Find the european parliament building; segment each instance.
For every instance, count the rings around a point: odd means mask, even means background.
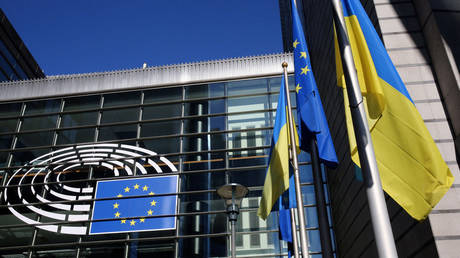
[[[228,183],[238,183],[249,187],[249,193],[242,201],[236,231],[236,253],[238,257],[287,257],[287,245],[279,238],[278,213],[273,211],[266,221],[259,218],[257,212],[265,176],[270,143],[281,80],[282,62],[288,62],[288,74],[293,74],[293,59],[290,53],[290,1],[280,0],[280,7],[284,41],[288,53],[98,73],[67,75],[0,83],[0,169],[1,177],[0,228],[0,257],[228,257],[230,247],[230,230],[223,200],[216,193],[217,188]],[[457,60],[460,49],[444,24],[455,22],[460,6],[456,1],[400,0],[369,0],[362,2],[383,39],[385,45],[446,162],[457,180],[460,176],[458,166],[460,102]],[[300,170],[310,257],[323,257],[317,211],[318,205],[326,205],[333,250],[337,257],[378,257],[364,187],[352,165],[346,132],[342,91],[336,85],[333,43],[332,11],[329,1],[304,0],[297,1],[309,45],[312,64],[340,163],[337,169],[322,169],[326,203],[317,203],[309,153],[300,154]],[[458,257],[460,250],[460,200],[459,185],[456,180],[451,189],[424,222],[415,221],[387,195],[387,203],[399,257]],[[293,79],[289,79],[291,94],[295,94]]]

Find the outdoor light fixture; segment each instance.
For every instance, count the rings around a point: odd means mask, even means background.
[[[231,257],[235,257],[235,225],[238,217],[239,211],[239,207],[243,198],[248,194],[248,188],[242,185],[236,183],[227,184],[222,186],[217,190],[217,194],[225,201],[228,218],[231,224]]]

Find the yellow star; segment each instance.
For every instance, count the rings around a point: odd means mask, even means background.
[[[147,191],[149,187],[145,185],[143,188],[143,191]]]
[[[154,212],[150,209],[150,211],[149,209],[147,213],[149,214],[147,215],[152,215],[153,213]]]
[[[130,223],[131,226],[133,226],[137,223],[136,222],[135,220],[131,220]]]
[[[145,218],[140,218],[140,222],[142,223],[145,222]]]
[[[119,205],[120,204],[116,203],[114,205],[113,203],[113,208],[116,209],[118,209]]]
[[[150,192],[149,195],[154,195],[154,192]]]
[[[119,218],[120,217],[120,213],[118,212],[116,212],[115,215],[116,218]]]
[[[156,201],[152,200],[152,202],[150,202],[151,206],[156,206]]]
[[[127,186],[124,190],[125,192],[129,192],[130,190],[129,186],[128,188]]]
[[[296,88],[296,92],[299,93],[300,89],[302,89],[302,87],[300,87],[300,84],[297,84]]]
[[[137,183],[135,186],[134,184],[134,189],[139,189],[139,185]]]
[[[124,196],[122,194],[118,194],[117,197],[119,198]]]
[[[302,57],[306,59],[307,57],[306,52],[300,52],[301,56],[300,54],[301,59]]]
[[[126,220],[124,218],[122,221],[121,219],[121,224],[125,224],[126,222]]]
[[[306,65],[305,68],[301,68],[302,71],[301,74],[305,74],[306,75],[308,71],[311,71],[308,69],[308,65]]]
[[[299,43],[300,45],[300,42],[298,42],[297,38],[293,43],[293,47],[296,48]]]

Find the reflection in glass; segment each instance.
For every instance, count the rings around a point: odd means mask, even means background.
[[[48,146],[52,144],[52,143],[54,132],[50,131],[49,131],[44,132],[29,133],[19,134],[18,136],[18,140],[16,146],[16,148],[32,147],[41,146]]]
[[[5,167],[6,165],[7,160],[9,152],[1,151],[0,154],[0,167]]]
[[[227,85],[228,96],[243,95],[261,93],[266,93],[268,89],[268,86],[267,79],[254,79],[250,80],[246,80],[240,81],[228,82]]]
[[[58,112],[60,107],[61,100],[59,99],[51,99],[53,100],[34,101],[25,103],[26,105],[25,115],[37,114],[50,113]]]
[[[145,123],[141,124],[141,137],[169,135],[179,134],[180,132],[180,127],[181,121],[179,120],[173,120],[171,121],[159,122]]]
[[[140,100],[141,92],[137,91],[135,92],[128,92],[120,93],[108,94],[104,95],[104,107],[111,107],[125,105],[140,104]]]
[[[185,98],[188,99],[205,98],[209,98],[208,85],[191,85],[193,86],[189,86],[185,87]]]
[[[20,115],[21,105],[21,103],[10,103],[6,104],[0,104],[0,117],[5,117],[16,116]]]
[[[172,88],[166,88],[156,89],[145,91],[144,92],[144,104],[162,102],[172,101],[176,100],[178,101],[182,100],[182,87],[176,87]]]
[[[26,164],[26,163],[31,161],[36,158],[45,154],[51,151],[51,149],[47,148],[43,149],[39,149],[23,150],[15,150],[12,154],[13,157],[12,162],[12,166],[17,166]]]
[[[106,110],[104,112],[103,110],[101,124],[107,123],[125,122],[130,121],[138,121],[139,117],[139,108],[135,107],[137,108],[130,108],[111,110]]]
[[[155,152],[159,154],[178,153],[180,148],[179,139],[179,137],[174,137],[170,138],[153,139],[145,140],[140,140],[139,142],[139,146]],[[169,156],[168,159],[170,159],[171,160]],[[176,159],[178,159],[177,156]]]
[[[18,120],[19,119],[14,119],[0,120],[0,125],[1,123],[0,129],[0,133],[13,132],[15,132]]]
[[[143,107],[143,120],[152,119],[168,118],[175,117],[180,117],[182,112],[182,104],[180,103],[176,103],[174,104],[168,104],[151,106],[147,106]]]
[[[53,115],[51,116],[30,117],[23,118],[23,122],[21,127],[21,131],[44,129],[55,128],[56,126],[57,119],[57,115]]]
[[[66,98],[65,100],[64,111],[84,110],[89,109],[95,109],[99,108],[100,96],[101,95],[94,95],[90,96],[78,97],[70,98]]]
[[[101,127],[99,133],[99,141],[116,140],[121,139],[125,139],[136,138],[137,132],[137,125],[133,124],[135,125],[123,125],[111,126]]]
[[[11,144],[14,137],[14,135],[0,135],[0,149],[9,149],[11,148]]]
[[[62,115],[61,124],[61,128],[71,127],[78,126],[89,125],[96,124],[98,115],[98,112],[95,111],[93,112],[72,113]]]
[[[94,141],[94,138],[95,128],[85,128],[81,129],[63,130],[58,132],[57,144],[59,145],[66,144],[72,144],[86,142],[90,142]]]

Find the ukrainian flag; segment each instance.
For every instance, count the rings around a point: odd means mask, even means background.
[[[342,0],[342,5],[360,86],[363,95],[370,129],[381,179],[384,190],[414,218],[418,220],[424,220],[431,210],[448,190],[452,184],[454,179],[448,167],[444,161],[400,77],[390,59],[372,24],[358,0]],[[360,166],[347,95],[341,62],[336,41],[336,56],[338,83],[344,90],[344,97],[347,123],[352,159],[356,165]]]
[[[289,188],[289,146],[290,140],[288,123],[287,108],[288,108],[286,98],[284,82],[284,78],[283,76],[281,84],[272,138],[270,153],[269,157],[270,157],[263,189],[262,197],[258,211],[258,216],[265,220],[271,212],[273,206],[281,195]],[[296,142],[297,140],[297,134],[296,136]]]

